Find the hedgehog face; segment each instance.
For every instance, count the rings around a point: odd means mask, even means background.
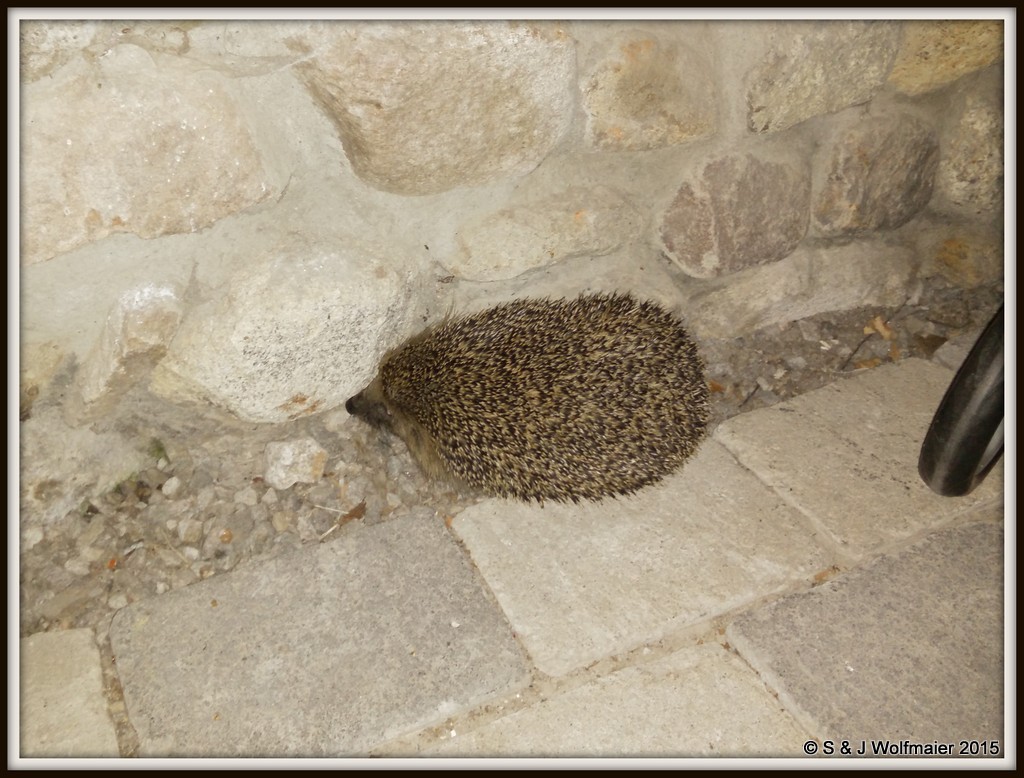
[[[393,425],[393,418],[383,397],[380,379],[378,378],[361,391],[346,401],[345,406],[347,413],[358,417],[375,428],[383,428],[391,430]]]
[[[388,398],[384,390],[382,378],[378,376],[363,390],[347,400],[345,405],[347,412],[378,429],[384,429],[404,442],[416,462],[428,477],[452,482],[463,488],[468,485],[448,469],[438,452],[431,436],[419,423]]]

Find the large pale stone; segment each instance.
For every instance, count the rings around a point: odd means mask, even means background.
[[[605,187],[585,188],[577,187],[535,201],[501,210],[469,224],[458,233],[463,265],[459,272],[462,277],[483,281],[512,278],[526,271],[574,257],[604,255],[637,238],[642,222],[642,215],[619,195]]]
[[[412,315],[408,305],[409,281],[382,249],[370,249],[355,242],[308,244],[293,236],[285,245],[270,248],[245,271],[237,271],[225,294],[191,309],[163,361],[153,373],[152,389],[169,398],[208,400],[251,422],[280,422],[328,409],[344,402],[369,380],[383,351],[406,336]]]
[[[333,43],[324,53],[299,67],[310,89],[335,125],[354,172],[373,187],[400,194],[421,195],[481,184],[504,174],[522,175],[536,167],[561,139],[572,119],[574,102],[575,52],[572,39],[556,25],[500,22],[418,23],[358,23],[330,29]]]
[[[974,83],[964,85],[950,102],[946,123],[941,134],[942,156],[936,176],[936,195],[932,204],[939,211],[972,218],[980,216],[993,221],[1003,218],[1004,158],[1003,152],[1004,126],[1002,85],[997,73],[985,73]]]
[[[232,94],[230,82],[209,71],[194,72],[166,58],[158,65],[149,53],[135,45],[119,45],[97,59],[75,58],[51,77],[22,87],[23,194],[22,264],[36,263],[115,232],[131,232],[145,238],[202,230],[219,219],[266,199],[284,183],[264,168],[247,120]]]
[[[711,339],[737,336],[766,326],[794,321],[826,311],[844,310],[867,305],[897,305],[903,302],[918,263],[918,258],[912,249],[876,240],[865,240],[842,246],[804,246],[783,260],[689,287],[690,297],[685,307],[690,328],[698,337]]]
[[[829,237],[896,228],[907,222],[926,206],[932,195],[936,170],[939,163],[939,148],[937,134],[925,124],[907,115],[873,117],[837,134],[831,139],[825,155],[817,163],[814,178],[819,183],[814,194],[813,220],[818,232]]]
[[[749,155],[731,156],[710,162],[704,169],[702,179],[684,182],[662,219],[661,238],[667,255],[690,275],[706,278],[731,273],[753,265],[769,263],[782,258],[794,250],[807,231],[811,180],[804,170],[794,164],[761,160]]]
[[[904,22],[903,41],[888,80],[889,84],[905,94],[918,95],[941,88],[972,72],[979,70],[1002,59],[1004,42],[1004,22],[1000,20],[921,20]]]
[[[899,23],[886,21],[778,22],[772,44],[761,63],[754,67],[746,78],[749,85],[747,96],[749,128],[755,132],[774,132],[781,131],[812,117],[834,112],[848,106],[869,101],[884,83],[897,53],[901,32]]]
[[[713,134],[716,128],[716,111],[713,72],[704,57],[686,44],[664,40],[641,29],[619,34],[611,41],[608,52],[597,64],[582,85],[581,91],[586,118],[587,143],[602,150],[646,150],[674,145]]]

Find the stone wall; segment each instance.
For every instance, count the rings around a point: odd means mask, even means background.
[[[904,301],[922,274],[939,273],[964,286],[1001,278],[1003,270],[1003,21],[642,22],[21,22],[21,234],[22,390],[45,391],[58,373],[70,374],[68,412],[79,422],[105,412],[129,386],[142,382],[170,401],[201,399],[252,422],[279,422],[338,406],[368,380],[384,350],[449,310],[475,308],[517,294],[571,295],[586,289],[630,289],[679,309],[698,338],[722,338],[827,310]]]

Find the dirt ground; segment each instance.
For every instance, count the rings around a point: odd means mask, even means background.
[[[148,447],[152,466],[45,528],[39,541],[21,551],[20,570],[20,631],[23,636],[46,630],[86,627],[94,630],[106,664],[110,664],[108,632],[113,613],[129,604],[311,543],[328,542],[362,525],[383,522],[429,506],[447,519],[478,499],[424,480],[400,442],[382,437],[340,409],[284,425],[254,425],[230,421],[204,409],[171,407],[139,388],[128,395],[116,415],[93,426],[98,431],[114,431]],[[898,308],[867,308],[824,314],[736,339],[700,344],[711,390],[713,426],[736,414],[767,406],[821,387],[850,373],[913,357],[929,358],[947,340],[969,341],[982,328],[1004,298],[1001,284],[963,290],[934,279],[925,282],[918,297]],[[262,481],[266,442],[312,436],[329,452],[328,470],[318,482],[275,491]],[[106,667],[108,699],[125,756],[134,751],[133,738],[113,667]],[[22,406],[23,419],[40,410],[47,399]]]

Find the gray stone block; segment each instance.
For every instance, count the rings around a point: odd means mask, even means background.
[[[809,592],[791,596],[741,617],[727,629],[727,637],[803,724],[822,739],[849,740],[857,750],[861,740],[875,740],[956,743],[962,740],[996,740],[1004,749],[1003,708],[1003,532],[998,524],[974,523],[936,533],[918,545],[841,576]]]
[[[880,367],[830,385],[768,409],[730,419],[716,430],[715,436],[743,463],[819,526],[834,541],[837,552],[857,561],[883,549],[886,544],[911,539],[914,535],[937,527],[977,506],[998,506],[1002,501],[1003,482],[1001,461],[976,491],[962,498],[939,497],[924,484],[916,470],[920,448],[932,417],[954,373],[924,360],[910,359],[894,365]]]
[[[709,440],[679,474],[630,497],[593,503],[536,505],[494,499],[466,509],[452,523],[539,669],[554,677],[738,607],[812,576],[832,563],[802,518],[742,467],[719,444]]]
[[[107,713],[99,652],[91,629],[76,629],[64,631],[39,633],[22,639],[20,643],[20,756],[24,758],[62,758],[117,757],[119,752],[114,726]]]
[[[425,753],[438,756],[597,757],[792,756],[802,754],[801,747],[809,736],[785,711],[752,671],[740,659],[717,644],[684,649],[653,662],[624,669],[528,707],[466,734],[456,734]]]
[[[407,518],[369,527],[356,527],[338,540],[132,605],[117,614],[110,631],[131,719],[147,756],[338,756],[365,754],[375,744],[440,721],[528,682],[522,651],[464,555],[438,519]]]

